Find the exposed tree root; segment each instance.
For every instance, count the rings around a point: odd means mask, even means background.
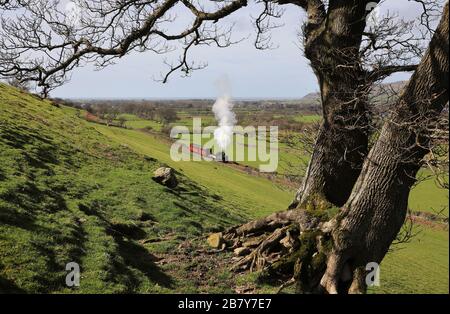
[[[267,217],[249,222],[240,226],[234,227],[226,231],[225,237],[229,239],[233,239],[237,237],[257,235],[263,233],[270,231],[289,224],[294,222],[294,211],[292,210],[283,212],[275,213]]]
[[[279,289],[281,292],[285,287],[295,284],[298,292],[305,293],[317,293],[320,286],[320,280],[325,272],[328,253],[331,251],[329,225],[324,218],[323,212],[295,209],[271,215],[265,218],[257,220],[229,229],[223,234],[229,249],[233,249],[238,257],[233,258],[236,261],[231,270],[238,272],[247,271],[260,271],[259,279],[263,281],[283,282]]]
[[[249,254],[236,263],[233,267],[234,271],[240,269],[244,270],[248,268],[252,271],[256,268],[258,270],[263,269],[267,262],[272,262],[280,258],[275,252],[279,250],[280,242],[287,234],[288,227],[282,227],[277,229],[257,246],[258,247]]]

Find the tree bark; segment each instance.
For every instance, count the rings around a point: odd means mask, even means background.
[[[443,16],[427,51],[397,103],[390,119],[383,127],[379,139],[369,153],[351,196],[341,212],[334,218],[332,231],[333,247],[327,263],[327,269],[321,281],[321,285],[328,293],[349,292],[364,292],[366,288],[364,277],[366,264],[370,262],[381,262],[404,222],[407,210],[408,197],[423,158],[428,152],[427,148],[430,138],[429,130],[449,100],[448,88],[449,54],[449,15],[447,3],[444,10]],[[349,271],[352,275],[346,279],[344,273]]]
[[[434,122],[448,101],[448,55],[449,51],[448,26],[448,3],[441,21],[427,51],[413,76],[401,95],[390,118],[383,127],[378,140],[371,150],[363,165],[362,170],[349,199],[339,213],[330,220],[330,202],[324,198],[314,198],[295,209],[275,214],[228,230],[224,236],[231,248],[246,247],[251,253],[239,259],[234,265],[233,270],[261,270],[260,278],[268,280],[275,279],[288,279],[286,283],[297,283],[297,291],[304,293],[362,293],[366,291],[365,277],[366,273],[365,268],[368,262],[380,263],[405,220],[409,193],[426,152]]]
[[[367,109],[367,95],[371,85],[367,80],[367,76],[361,65],[359,51],[365,26],[365,18],[367,14],[366,1],[350,1],[336,0],[330,2],[327,13],[320,10],[316,0],[306,7],[309,16],[316,17],[306,25],[304,37],[305,55],[310,61],[320,86],[321,100],[323,111],[323,120],[309,165],[303,181],[290,208],[303,207],[308,203],[320,198],[336,206],[342,206],[348,198],[361,169],[365,157],[368,151],[368,126],[371,119]]]

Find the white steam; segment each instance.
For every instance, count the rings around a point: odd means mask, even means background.
[[[215,117],[218,122],[218,128],[214,132],[214,137],[216,142],[222,151],[225,151],[232,141],[233,135],[233,128],[236,123],[236,116],[232,110],[234,105],[231,101],[229,96],[223,96],[218,98],[212,108],[215,115]]]

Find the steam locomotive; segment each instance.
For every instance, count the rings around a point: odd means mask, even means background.
[[[225,163],[229,161],[228,157],[225,152],[219,152],[215,154],[211,148],[207,149],[201,147],[201,146],[193,144],[189,144],[189,151],[193,153],[201,155],[203,157],[210,158],[218,162],[223,162]]]

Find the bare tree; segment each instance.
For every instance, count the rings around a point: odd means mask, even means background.
[[[367,171],[380,171],[376,179],[383,182],[392,175],[369,165],[367,160],[375,156],[392,153],[388,150],[381,151],[385,144],[379,144],[388,131],[395,144],[409,141],[411,136],[399,126],[398,135],[390,133],[395,122],[410,123],[409,131],[416,124],[408,114],[409,104],[423,102],[424,114],[432,126],[432,113],[425,104],[433,104],[432,97],[417,92],[420,86],[410,87],[420,81],[426,93],[435,87],[426,84],[424,77],[435,83],[434,75],[441,75],[433,69],[422,69],[432,53],[428,51],[406,91],[401,97],[403,112],[394,111],[393,117],[399,116],[402,120],[385,124],[368,158],[370,135],[372,131],[372,114],[369,104],[369,95],[374,85],[393,73],[415,70],[424,50],[423,43],[432,33],[431,24],[440,8],[439,1],[417,0],[424,8],[417,25],[394,16],[385,16],[383,21],[373,26],[366,24],[369,13],[381,1],[341,0],[281,0],[275,1],[261,0],[262,11],[255,21],[257,32],[256,47],[262,49],[271,48],[270,29],[277,26],[271,20],[282,16],[282,5],[293,5],[303,8],[307,15],[302,34],[304,54],[309,60],[319,83],[323,113],[323,119],[305,177],[290,210],[232,229],[226,236],[236,239],[249,233],[275,231],[250,254],[237,263],[237,268],[244,267],[267,269],[288,273],[286,264],[298,269],[295,273],[303,291],[313,291],[322,277],[326,259],[329,266],[321,286],[329,292],[341,291],[337,286],[346,270],[354,278],[353,271],[360,270],[361,263],[371,257],[375,261],[381,260],[402,216],[388,216],[393,220],[371,221],[381,204],[373,204],[373,210],[363,214],[363,208],[350,206],[348,202],[356,200],[354,195],[349,199],[353,189],[359,190],[358,198],[370,197],[372,187],[363,190],[359,182],[367,179]],[[188,53],[195,45],[216,45],[224,48],[234,42],[231,38],[232,28],[221,26],[220,20],[247,5],[247,0],[192,1],[188,0],[122,0],[111,2],[96,0],[76,0],[77,15],[63,10],[60,1],[39,0],[3,1],[0,34],[0,76],[16,77],[23,82],[34,82],[46,94],[53,88],[68,81],[70,70],[91,62],[101,69],[134,51],[152,51],[159,54],[169,52],[175,47],[170,44],[177,41],[181,48],[180,59],[175,63],[168,63],[168,72],[161,78],[164,83],[174,71],[181,71],[185,76],[205,65],[191,62]],[[375,256],[364,255],[354,265],[355,258],[338,246],[346,227],[340,224],[354,212],[364,219],[350,223],[356,238],[371,222],[378,228],[371,230],[375,238],[387,231]],[[178,33],[170,33],[165,29],[175,20],[172,14],[176,7],[186,11],[192,16],[191,24]],[[316,228],[324,217],[324,210],[344,206],[339,220],[329,230]],[[414,157],[407,172],[412,177],[401,186],[403,198],[408,193],[420,155],[413,149]],[[367,244],[372,238],[356,240],[352,238],[344,245],[353,250]],[[396,197],[392,190],[381,189],[385,195],[373,200],[381,201]],[[337,250],[317,249],[316,239],[325,246],[331,241]],[[444,41],[438,34],[433,37],[431,48]],[[299,251],[298,236],[301,230],[315,230],[301,235],[302,247]],[[283,254],[272,251],[282,240],[284,249]],[[420,144],[427,133],[419,127]],[[316,269],[308,269],[312,265],[318,265]]]
[[[417,173],[433,146],[433,137],[442,111],[448,102],[449,38],[448,4],[447,3],[440,23],[427,50],[414,74],[396,102],[392,113],[383,126],[379,136],[364,163],[363,168],[349,199],[336,216],[330,218],[330,206],[325,202],[310,202],[301,208],[279,213],[230,229],[224,237],[238,246],[248,237],[256,236],[261,239],[261,234],[269,233],[251,253],[236,263],[235,269],[263,269],[266,277],[293,275],[289,282],[298,282],[298,290],[304,292],[350,293],[360,293],[366,291],[366,265],[372,262],[377,263],[381,262],[405,221],[409,192],[416,179]]]
[[[167,107],[163,107],[165,108],[160,108],[160,109],[156,111],[156,116],[157,114],[160,120],[161,118],[161,122],[165,124],[168,124],[177,120],[178,119],[176,110],[173,108]]]
[[[118,120],[117,118],[120,127],[124,128],[126,125],[127,119],[126,121],[125,117],[120,115],[119,117],[118,115]]]
[[[215,22],[248,4],[246,0],[222,1],[212,1],[206,4],[210,11],[187,0],[146,1],[140,0],[101,1],[97,0],[71,0],[72,5],[68,9],[64,1],[37,0],[3,1],[0,34],[0,75],[7,77],[16,76],[20,81],[35,82],[46,96],[50,90],[66,82],[69,78],[69,72],[80,65],[92,63],[101,68],[108,66],[117,60],[134,51],[152,51],[160,55],[171,51],[176,48],[169,43],[173,42],[181,44],[181,54],[177,63],[168,63],[169,70],[162,78],[163,82],[167,81],[169,75],[178,70],[187,75],[194,70],[205,66],[201,64],[196,64],[188,60],[188,52],[193,46],[214,44],[221,47],[230,45],[231,28],[219,28]],[[179,33],[169,33],[165,28],[175,20],[174,13],[175,7],[182,9],[192,16],[191,25]]]
[[[380,263],[405,220],[409,193],[425,155],[430,152],[430,143],[436,121],[449,99],[448,85],[449,81],[449,8],[447,3],[440,23],[424,57],[396,104],[396,108],[389,120],[383,127],[379,138],[366,159],[363,169],[350,198],[339,214],[331,223],[333,243],[332,251],[328,257],[327,270],[321,281],[321,285],[329,292],[338,292],[343,272],[347,269],[353,274],[349,291],[356,292],[365,291],[365,265],[369,262]]]
[[[369,104],[369,96],[377,83],[396,72],[413,71],[423,52],[423,42],[429,33],[427,29],[414,28],[418,23],[403,20],[392,14],[387,15],[372,25],[367,25],[370,9],[375,8],[379,1],[329,1],[325,3],[321,1],[300,1],[308,14],[308,21],[304,27],[303,38],[305,55],[310,61],[318,80],[321,93],[324,120],[316,140],[315,148],[304,180],[291,207],[302,206],[310,201],[315,202],[320,198],[337,206],[342,206],[348,198],[361,169],[369,148],[369,136],[371,132],[372,113]],[[430,14],[436,7],[424,1],[425,8]]]
[[[7,80],[8,85],[12,86],[26,92],[30,91],[30,87],[26,82],[22,82],[16,78],[11,78]]]

